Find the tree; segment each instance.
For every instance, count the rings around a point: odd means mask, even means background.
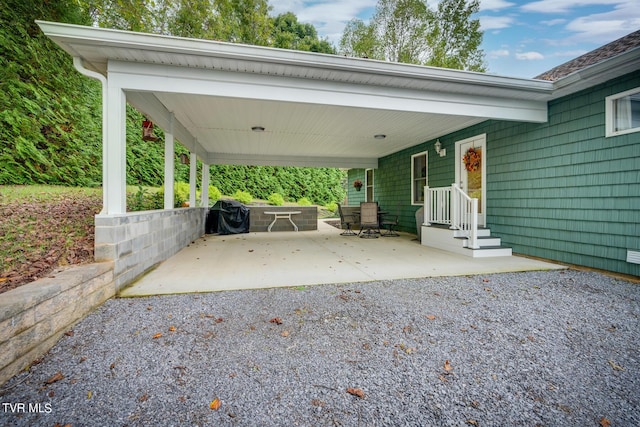
[[[438,5],[436,16],[436,21],[440,24],[435,26],[433,30],[429,35],[429,45],[432,51],[429,59],[425,64],[433,66],[484,72],[486,68],[483,52],[479,49],[482,39],[479,20],[471,19],[471,15],[479,11],[479,0],[473,0],[468,3],[464,0],[442,0]]]
[[[336,54],[335,48],[325,39],[319,39],[315,28],[312,24],[308,24],[299,23],[295,14],[288,12],[273,18],[271,46],[280,48],[307,51],[331,54]]]
[[[373,19],[374,28],[381,47],[384,59],[388,61],[419,64],[427,60],[428,50],[426,36],[429,32],[433,24],[432,13],[422,0],[379,0]]]
[[[472,14],[479,12],[479,0],[442,0],[434,12],[428,6],[426,0],[379,0],[374,16],[369,24],[356,19],[347,24],[340,42],[340,53],[350,56],[365,57],[396,62],[411,63],[485,72],[484,54],[479,48],[482,38],[478,19],[472,19]]]
[[[384,60],[381,50],[375,35],[375,27],[372,25],[368,25],[358,18],[350,20],[345,29],[341,38],[339,52],[347,56],[354,57],[376,59]]]
[[[38,184],[95,185],[100,179],[100,85],[81,76],[73,67],[71,58],[44,35],[34,21],[40,19],[59,21],[78,24],[89,24],[88,18],[74,2],[65,0],[34,0],[26,3],[20,0],[9,0],[0,10],[0,184]]]

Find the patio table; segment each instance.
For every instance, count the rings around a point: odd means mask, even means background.
[[[293,221],[291,217],[293,215],[302,213],[300,211],[265,211],[264,214],[275,215],[273,220],[268,227],[267,232],[271,232],[272,227],[278,219],[288,219],[293,226],[295,231],[298,232],[298,227]]]

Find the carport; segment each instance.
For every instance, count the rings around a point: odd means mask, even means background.
[[[376,168],[379,158],[417,144],[489,119],[545,123],[552,86],[550,82],[321,54],[138,33],[39,21],[42,31],[73,57],[75,66],[81,73],[101,81],[103,89],[103,178],[104,208],[96,218],[96,260],[109,260],[115,263],[116,285],[120,289],[154,266],[175,254],[203,234],[205,207],[196,207],[196,158],[203,163],[202,181],[209,182],[209,164],[232,164],[356,168]],[[126,213],[126,156],[125,107],[128,102],[165,131],[165,210],[141,213]],[[172,209],[173,195],[174,144],[176,139],[191,152],[191,192],[189,209]],[[207,185],[203,185],[202,200],[208,200]]]

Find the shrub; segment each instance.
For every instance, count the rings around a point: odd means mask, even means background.
[[[213,185],[209,185],[208,189],[209,197],[209,201],[214,203],[222,197],[221,191],[215,186]]]
[[[182,207],[184,203],[189,201],[190,191],[190,184],[185,182],[176,182],[174,186],[174,207]]]
[[[338,208],[337,203],[333,202],[329,202],[325,207],[331,212],[334,213],[336,212]]]
[[[303,197],[299,199],[297,203],[301,206],[309,206],[313,204],[305,197]]]
[[[233,195],[232,197],[241,203],[246,204],[250,203],[253,199],[252,195],[249,193],[245,191],[239,190],[237,190]]]
[[[268,197],[268,201],[271,205],[278,206],[282,206],[284,203],[284,199],[282,195],[278,193],[273,193]]]

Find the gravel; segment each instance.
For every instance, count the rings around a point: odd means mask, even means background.
[[[2,412],[0,423],[15,426],[53,425],[91,426],[273,426],[381,426],[385,425],[440,426],[640,426],[640,285],[592,272],[566,270],[554,271],[402,280],[111,300],[76,325],[27,373],[19,374],[1,387]],[[209,407],[216,398],[221,406],[216,410]],[[26,411],[17,410],[19,402],[25,404]]]

